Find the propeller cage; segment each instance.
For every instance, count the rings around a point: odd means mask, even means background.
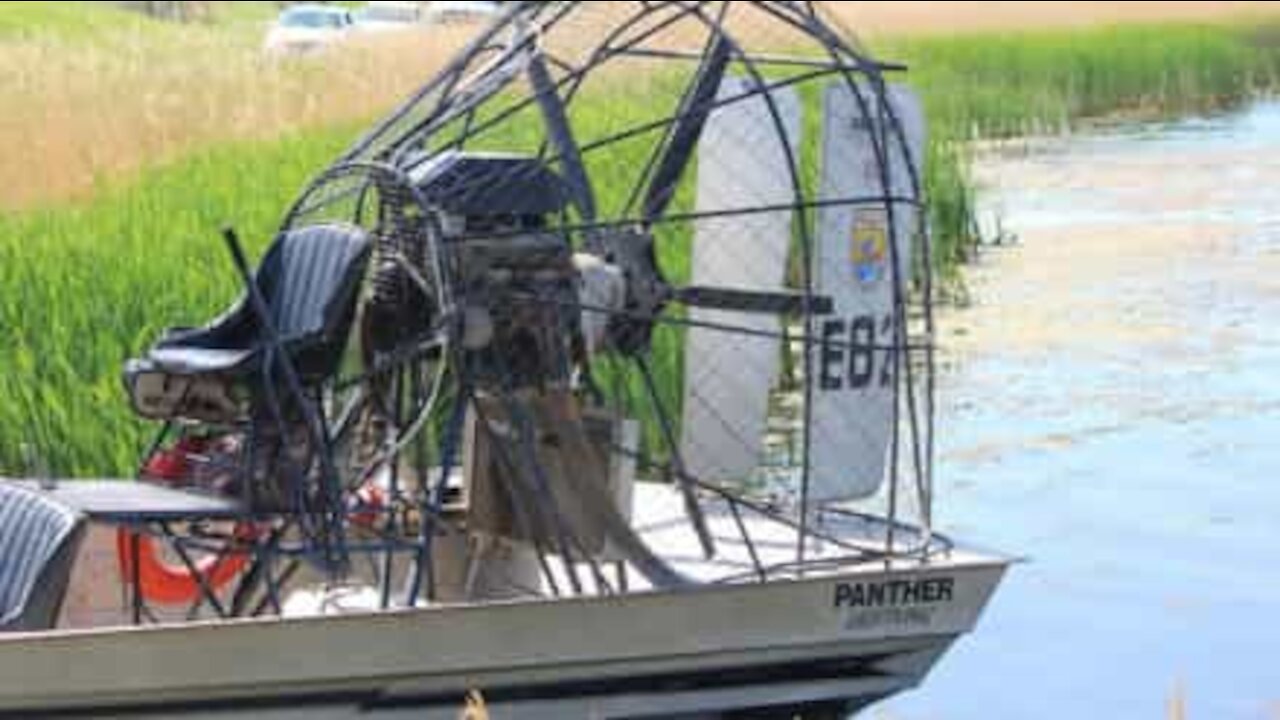
[[[889,519],[931,521],[934,378],[932,261],[920,161],[927,155],[921,104],[890,79],[902,68],[877,62],[813,2],[516,2],[306,189],[283,223],[284,232],[335,218],[368,230],[376,247],[359,315],[364,364],[335,385],[359,385],[378,407],[331,413],[336,435],[376,413],[371,451],[353,479],[415,465],[401,502],[444,502],[451,467],[482,468],[494,512],[480,512],[492,533],[529,542],[538,555],[562,558],[562,581],[607,544],[655,586],[680,585],[681,579],[611,512],[602,490],[588,508],[573,504],[595,486],[586,480],[631,463],[637,479],[674,485],[693,539],[708,558],[724,547],[703,506],[765,495],[761,508],[797,526],[797,559],[816,545],[810,521],[846,501],[884,502]],[[427,531],[440,507],[420,511]]]

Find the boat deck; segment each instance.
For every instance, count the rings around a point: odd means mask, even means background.
[[[644,543],[693,585],[749,584],[769,580],[814,578],[835,574],[882,572],[887,569],[925,571],[933,568],[992,562],[992,555],[958,547],[942,536],[925,536],[917,529],[899,525],[893,528],[895,553],[888,553],[890,525],[881,518],[844,511],[824,511],[802,532],[807,538],[801,553],[799,524],[766,504],[743,504],[727,498],[703,497],[702,504],[715,553],[708,558],[687,515],[682,494],[672,485],[637,481],[630,501],[632,525]],[[66,481],[42,486],[30,480],[20,484],[41,490],[97,519],[77,563],[61,626],[67,629],[131,625],[127,593],[122,590],[113,524],[140,520],[167,520],[198,515],[216,520],[240,517],[241,510],[234,501],[126,481]],[[541,566],[529,546],[496,540],[479,563],[464,565],[451,559],[437,560],[438,573],[454,588],[441,599],[451,603],[528,599],[566,594],[605,595],[650,591],[655,588],[642,576],[616,559],[622,555],[606,547],[596,569],[584,564],[567,565],[557,557],[545,557]],[[304,571],[293,584],[293,599],[286,597],[284,613],[293,616],[379,610],[380,596],[369,583],[332,588],[317,573]],[[440,543],[435,555],[466,555],[468,538],[458,536]],[[187,607],[170,612],[160,609],[156,615],[162,622],[187,620]]]

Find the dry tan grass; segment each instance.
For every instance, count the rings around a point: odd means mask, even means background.
[[[11,42],[0,45],[0,158],[0,209],[11,209],[91,194],[98,178],[114,177],[206,145],[229,140],[274,138],[297,129],[371,118],[407,94],[464,43],[475,27],[378,37],[375,43],[352,43],[318,57],[283,61],[266,58],[259,49],[260,36],[201,30],[135,36],[79,46],[53,42]],[[1038,27],[1057,27],[1140,20],[1222,18],[1251,13],[1280,13],[1280,2],[938,2],[918,1],[829,3],[832,13],[864,35],[953,32]],[[620,12],[614,3],[597,3],[581,20],[582,32],[569,44],[583,48],[599,40],[595,31],[606,16]],[[744,17],[737,29],[783,46],[788,37],[773,38],[777,24],[757,32],[758,18]]]
[[[479,30],[472,25],[375,36],[342,45],[315,57],[274,59],[263,54],[257,34],[219,32],[206,29],[141,34],[100,43],[74,45],[63,42],[12,42],[0,44],[0,65],[7,70],[0,78],[0,125],[0,211],[90,195],[101,178],[116,177],[216,142],[275,138],[299,129],[373,119],[420,85]],[[547,40],[568,58],[593,50],[600,41],[600,29],[635,10],[615,3],[592,4]],[[759,18],[747,17],[734,28],[762,44],[785,45],[786,34],[758,32]],[[706,30],[691,22],[665,40],[682,48],[701,46]],[[618,64],[627,73],[641,71],[652,63],[633,61]],[[600,74],[600,82],[614,82],[611,71]]]
[[[404,96],[450,56],[466,40],[461,32],[412,33],[378,38],[378,43],[352,43],[317,57],[284,59],[265,57],[255,42],[195,32],[176,38],[140,37],[102,45],[75,47],[53,43],[19,43],[0,46],[0,63],[6,68],[0,86],[0,207],[17,208],[46,200],[73,197],[92,191],[96,178],[124,173],[217,141],[274,138],[295,129],[373,117]]]

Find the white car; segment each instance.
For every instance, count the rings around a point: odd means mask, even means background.
[[[355,28],[360,31],[377,31],[404,29],[420,24],[424,20],[421,3],[413,2],[370,2],[355,13]]]
[[[500,15],[500,3],[465,0],[438,0],[431,3],[427,12],[427,21],[434,24],[441,24],[488,21]]]
[[[269,31],[263,47],[270,54],[304,54],[318,51],[347,37],[353,27],[353,19],[350,12],[344,8],[310,4],[301,4],[285,9]]]

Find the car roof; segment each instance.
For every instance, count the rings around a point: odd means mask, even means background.
[[[348,14],[348,8],[317,4],[300,4],[293,5],[283,9],[281,15],[293,12],[318,12],[330,14]]]
[[[498,6],[497,2],[478,0],[442,0],[431,4],[430,9],[436,9],[444,7],[453,8],[496,10]]]

